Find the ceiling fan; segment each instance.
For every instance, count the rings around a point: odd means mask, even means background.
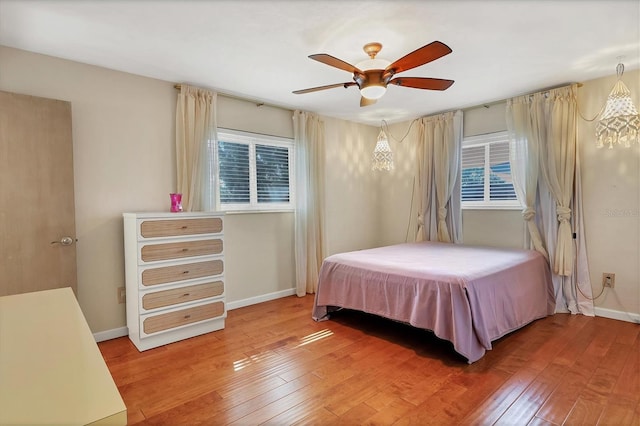
[[[383,47],[380,43],[368,43],[362,49],[369,55],[370,59],[360,62],[355,66],[327,54],[318,54],[310,55],[309,58],[346,71],[353,73],[353,82],[340,83],[293,91],[294,94],[301,94],[339,87],[347,87],[356,85],[360,90],[361,96],[360,107],[371,105],[384,95],[388,84],[420,89],[435,90],[445,90],[453,84],[454,80],[416,77],[393,77],[399,73],[420,66],[440,58],[452,52],[448,46],[438,41],[434,41],[408,54],[392,63],[383,59],[377,59],[376,56]]]

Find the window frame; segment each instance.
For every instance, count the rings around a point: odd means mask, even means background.
[[[484,199],[481,201],[466,201],[462,200],[462,187],[461,190],[461,208],[464,210],[481,210],[485,209],[502,210],[518,210],[523,209],[514,187],[516,196],[516,200],[490,200],[490,176],[491,172],[490,165],[490,145],[498,143],[507,143],[509,148],[509,157],[510,155],[511,145],[507,131],[495,132],[472,136],[463,138],[460,161],[460,172],[462,177],[462,168],[463,150],[467,148],[484,146],[484,182],[483,195]]]
[[[216,188],[215,201],[217,210],[230,213],[288,212],[295,211],[295,148],[294,140],[289,138],[275,136],[223,128],[218,128],[214,148]],[[221,203],[220,198],[220,166],[218,152],[218,142],[224,142],[248,145],[249,149],[249,203]],[[289,202],[258,202],[256,154],[256,145],[269,146],[287,148],[288,156],[289,186]]]

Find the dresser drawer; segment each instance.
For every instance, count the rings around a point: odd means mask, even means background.
[[[149,244],[141,246],[141,261],[148,262],[175,259],[190,257],[221,254],[223,250],[223,241],[220,239],[210,239],[208,240],[188,241],[168,243],[158,244]]]
[[[219,233],[223,231],[223,222],[221,218],[213,218],[182,219],[160,220],[145,220],[140,223],[140,235],[144,238],[150,238],[167,237]]]
[[[217,301],[212,303],[188,308],[167,313],[150,316],[144,319],[142,326],[144,333],[148,335],[181,326],[222,316],[225,311],[224,302]]]
[[[188,263],[177,265],[154,268],[149,268],[142,271],[141,278],[141,284],[146,287],[156,285],[210,276],[222,274],[224,269],[223,261],[219,259],[201,262]]]
[[[142,298],[142,306],[145,310],[149,310],[178,304],[218,296],[224,294],[224,284],[221,280],[213,282],[183,287],[179,288],[154,292],[145,294]]]

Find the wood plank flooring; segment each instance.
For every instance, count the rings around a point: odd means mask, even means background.
[[[129,424],[185,424],[284,425],[295,424],[438,425],[457,424],[490,425],[640,425],[640,326],[627,322],[565,314],[557,314],[535,322],[497,341],[482,359],[471,365],[453,350],[450,343],[437,339],[429,332],[358,312],[344,311],[334,314],[331,320],[317,323],[311,319],[313,296],[299,298],[293,296],[230,311],[224,330],[139,353],[126,337],[103,342],[99,346],[127,407]]]

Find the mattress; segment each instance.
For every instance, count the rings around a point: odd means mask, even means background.
[[[319,281],[312,316],[315,321],[327,320],[332,308],[346,308],[370,313],[432,331],[438,337],[452,342],[455,350],[468,359],[469,363],[475,362],[491,349],[493,341],[535,320],[554,313],[555,305],[551,275],[547,260],[536,251],[482,247],[432,242],[402,244],[332,255],[324,260],[319,273]]]

